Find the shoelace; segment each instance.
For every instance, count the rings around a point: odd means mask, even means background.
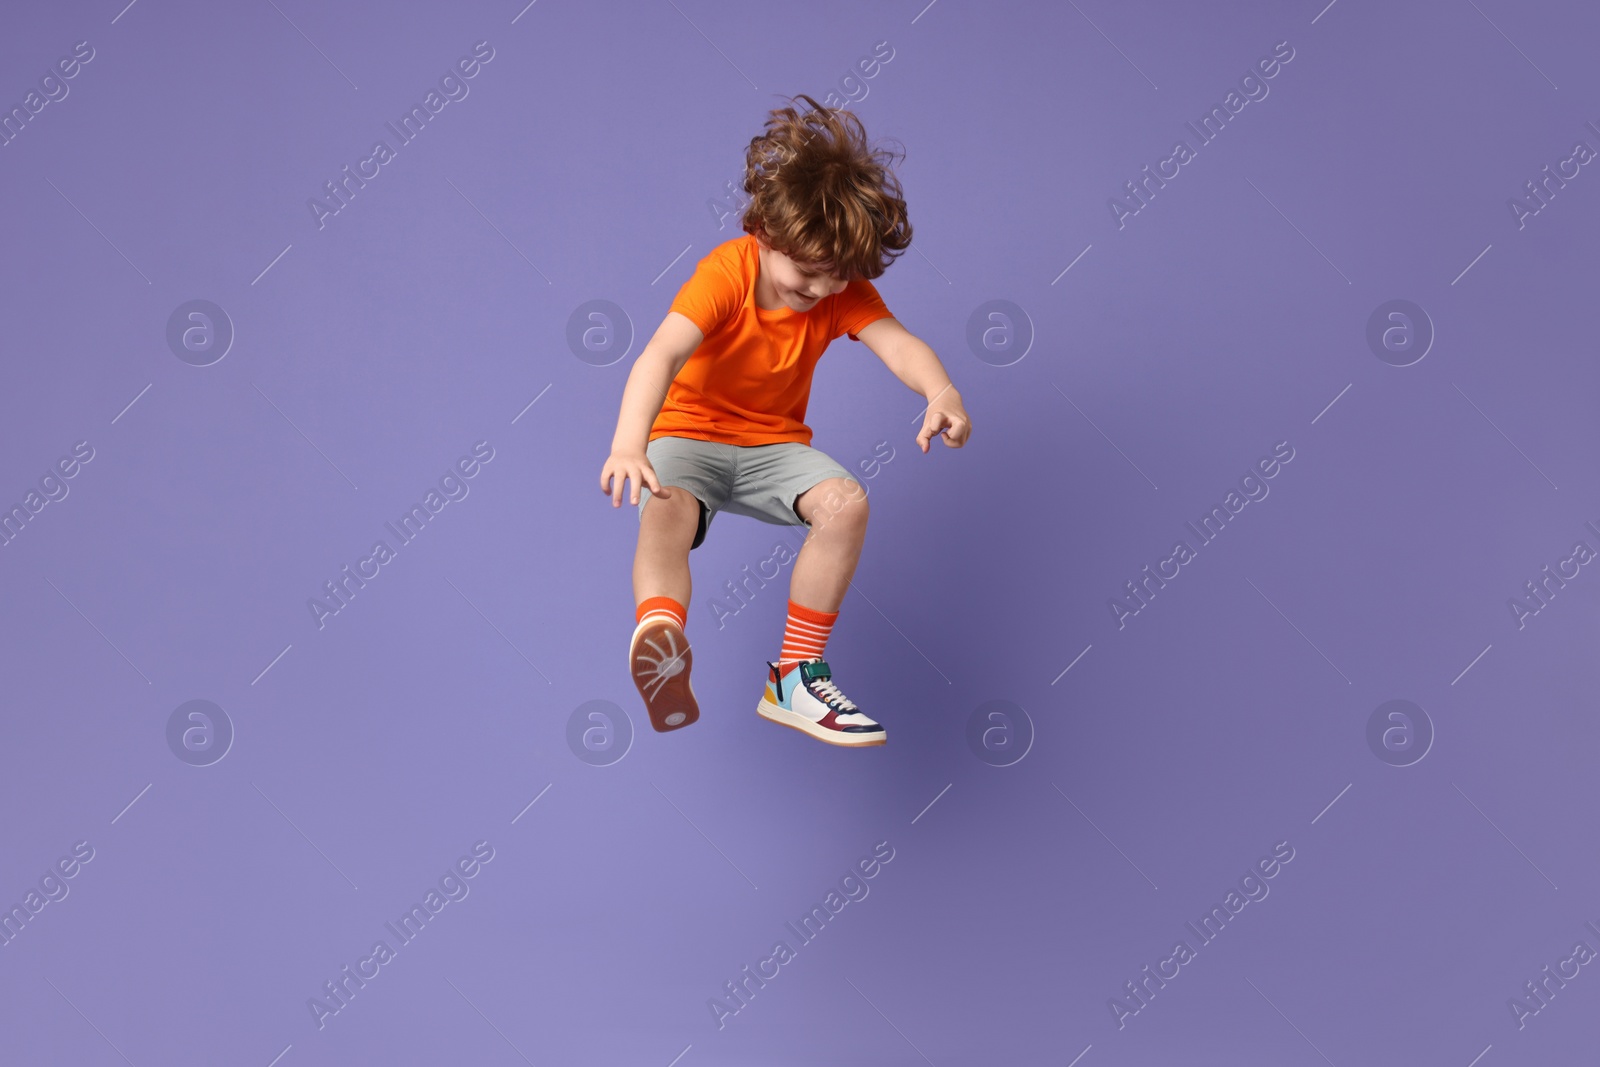
[[[822,679],[813,679],[811,684],[815,691],[826,697],[831,705],[836,705],[843,710],[852,712],[859,710],[858,706],[844,696],[830,680]]]

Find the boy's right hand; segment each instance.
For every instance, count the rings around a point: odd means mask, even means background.
[[[662,488],[652,466],[643,452],[613,452],[608,458],[601,472],[600,485],[602,493],[613,495],[613,507],[620,507],[625,483],[631,479],[632,487],[630,503],[636,506],[639,501],[641,484],[647,486],[652,494],[666,498],[671,496],[671,487]]]

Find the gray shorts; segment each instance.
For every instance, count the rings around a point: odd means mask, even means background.
[[[646,455],[661,485],[686,489],[700,501],[700,521],[691,549],[702,545],[713,516],[722,510],[779,525],[808,525],[794,507],[800,495],[828,478],[856,479],[827,454],[797,441],[755,446],[741,446],[666,435],[648,442]],[[647,485],[640,489],[639,518],[652,494]]]

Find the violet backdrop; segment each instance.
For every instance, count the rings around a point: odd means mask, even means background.
[[[3,752],[0,768],[0,1043],[12,1064],[668,1064],[1447,1065],[1591,1063],[1600,1034],[1600,974],[1600,870],[1594,831],[1600,523],[1594,309],[1600,194],[1600,11],[1579,2],[930,3],[505,3],[99,2],[10,8],[0,19],[0,264]],[[938,352],[975,422],[968,445],[917,450],[921,403],[864,346],[841,337],[818,366],[808,418],[816,446],[862,475],[872,503],[867,546],[827,650],[839,686],[888,728],[884,748],[837,750],[756,718],[764,660],[777,654],[789,573],[728,593],[800,532],[724,515],[693,558],[696,727],[654,734],[625,669],[637,514],[597,492],[629,367],[702,255],[737,234],[742,151],[769,109],[802,92],[851,109],[896,152],[916,240],[877,283],[894,315]],[[418,534],[390,530],[435,491]]]

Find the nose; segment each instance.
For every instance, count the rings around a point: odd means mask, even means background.
[[[846,287],[848,283],[830,278],[815,278],[810,280],[798,290],[809,301],[816,301],[840,291]]]

